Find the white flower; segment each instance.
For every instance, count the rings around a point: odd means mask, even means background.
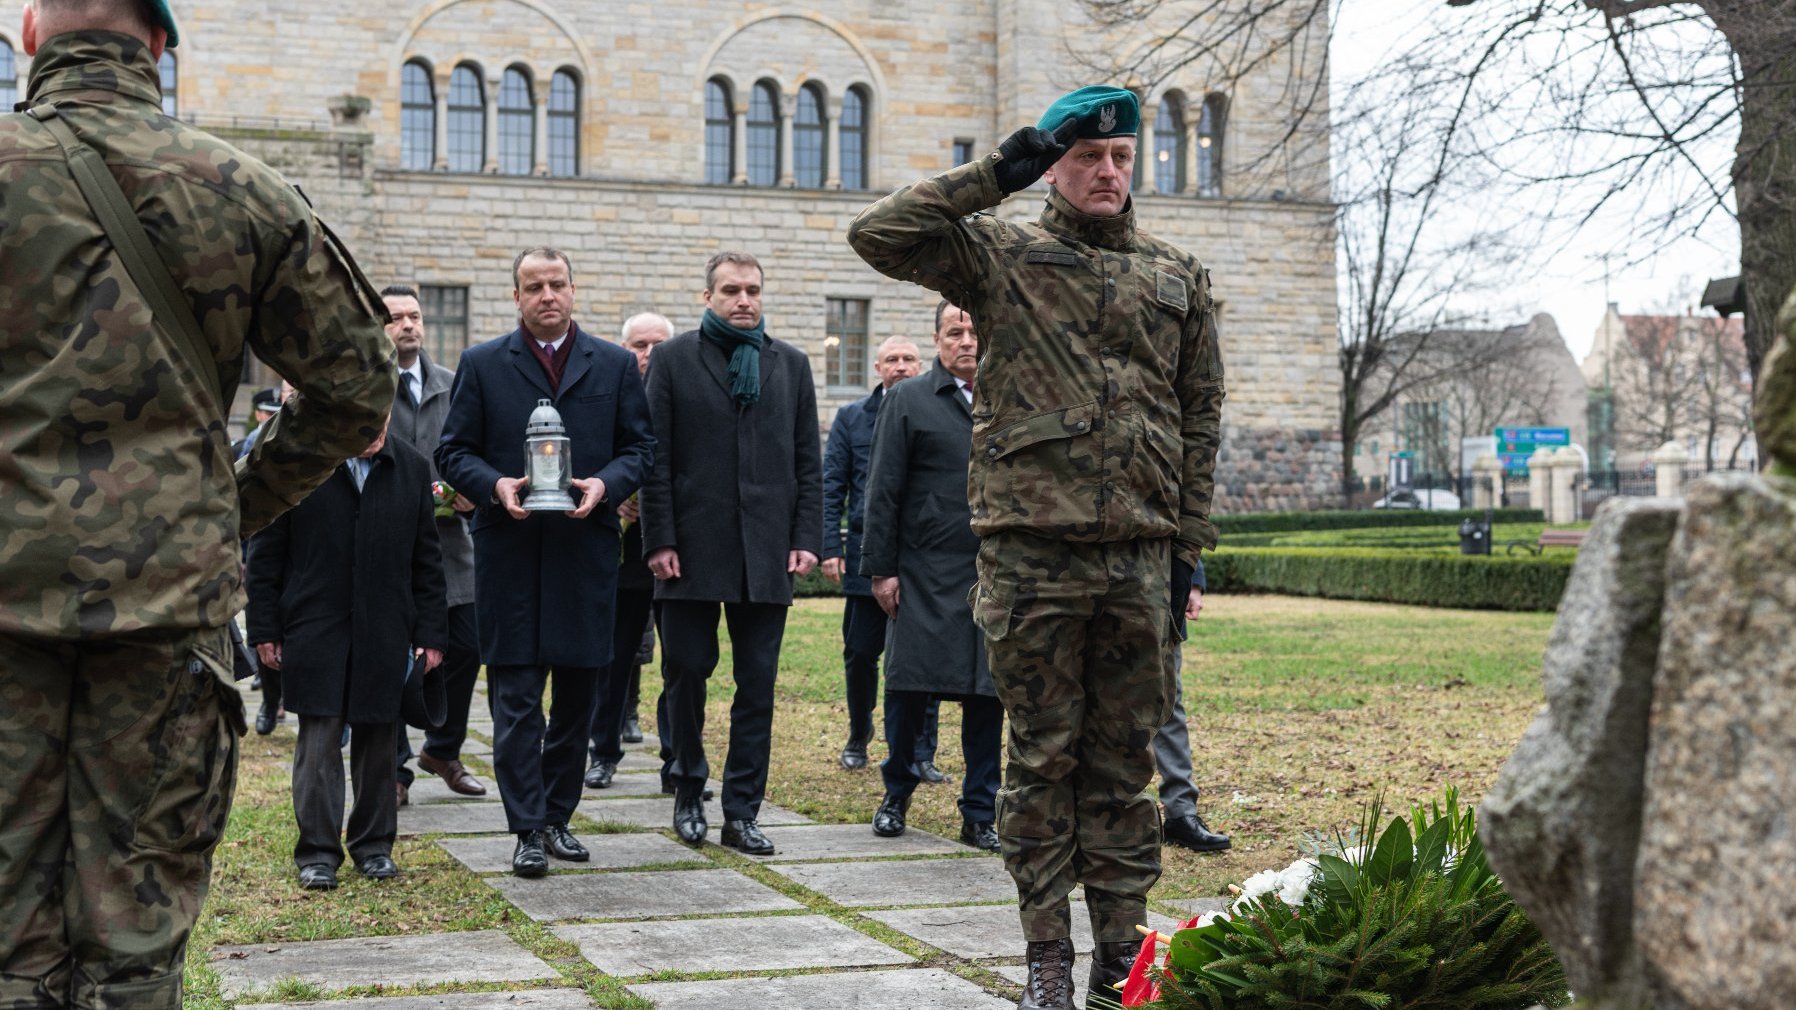
[[[1317,864],[1307,859],[1302,859],[1290,865],[1281,875],[1281,886],[1278,893],[1279,898],[1286,904],[1294,908],[1302,905],[1317,871]]]

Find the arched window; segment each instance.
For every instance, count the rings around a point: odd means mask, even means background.
[[[843,189],[866,189],[868,184],[867,161],[867,140],[868,98],[864,89],[857,84],[844,92],[840,127],[840,179]]]
[[[420,61],[409,61],[402,67],[401,96],[401,167],[413,170],[428,170],[434,166],[436,117],[434,86],[430,69]]]
[[[1186,149],[1185,120],[1182,100],[1176,95],[1170,94],[1163,97],[1157,109],[1154,127],[1154,145],[1153,158],[1156,190],[1166,195],[1184,191],[1186,181],[1185,160]]]
[[[747,173],[749,185],[772,186],[777,183],[780,173],[780,131],[778,93],[773,83],[762,81],[752,88],[747,116]]]
[[[479,172],[483,170],[486,157],[485,140],[486,112],[483,83],[480,72],[471,65],[464,64],[456,67],[451,75],[447,100],[447,154],[449,170],[457,172]]]
[[[517,67],[506,68],[502,76],[498,102],[499,171],[505,174],[526,175],[533,171],[535,155],[535,119],[531,80],[527,72]]]
[[[579,175],[580,89],[578,79],[568,70],[559,70],[552,75],[548,107],[548,158],[550,175],[568,177]]]
[[[730,182],[733,174],[734,130],[734,108],[728,88],[722,81],[714,79],[707,82],[705,92],[705,183],[726,184]]]
[[[827,174],[824,100],[821,89],[816,84],[807,84],[799,90],[793,129],[793,151],[795,180],[799,187],[822,188]]]
[[[178,76],[176,58],[172,52],[166,50],[158,60],[162,108],[165,114],[172,118],[176,116],[178,111],[177,92]]]
[[[0,38],[0,110],[9,110],[17,100],[17,68],[14,48],[5,40]]]
[[[1223,180],[1223,158],[1227,99],[1218,94],[1210,94],[1204,101],[1197,130],[1197,179],[1198,195],[1204,197],[1217,197],[1222,194]]]

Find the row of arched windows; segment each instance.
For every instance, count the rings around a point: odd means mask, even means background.
[[[0,37],[0,111],[10,110],[20,97],[16,52],[8,40]],[[176,58],[172,51],[165,51],[158,61],[158,65],[162,96],[162,106],[165,114],[174,118],[178,110],[176,93],[177,75]]]
[[[704,181],[709,184],[741,183],[753,186],[793,185],[802,188],[864,189],[868,187],[868,152],[869,94],[861,84],[846,88],[834,117],[822,85],[813,81],[798,88],[789,118],[784,111],[778,86],[767,79],[754,83],[744,104],[726,80],[713,77],[705,86]]]
[[[520,66],[506,67],[492,96],[480,67],[469,62],[456,65],[439,93],[438,80],[426,62],[416,59],[404,63],[401,74],[401,167],[408,169],[475,173],[487,171],[522,176],[538,172],[554,176],[579,175],[580,83],[573,71],[561,68],[551,75],[546,94],[541,94],[530,69]]]
[[[1227,105],[1226,97],[1214,93],[1207,96],[1200,107],[1194,136],[1188,125],[1187,110],[1182,96],[1175,91],[1162,97],[1155,108],[1151,123],[1144,123],[1139,145],[1143,153],[1137,160],[1133,188],[1137,191],[1150,191],[1165,194],[1189,194],[1207,198],[1221,197],[1223,181],[1223,144]]]

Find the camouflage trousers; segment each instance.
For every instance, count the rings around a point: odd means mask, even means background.
[[[161,631],[75,641],[0,636],[0,1010],[50,1008],[180,1010],[186,944],[209,883],[212,853],[224,828],[234,788],[243,714],[240,697],[222,682],[229,672],[226,631]]]
[[[1169,609],[1170,541],[1162,540],[1093,544],[1060,542],[1010,532],[983,538],[971,605],[984,634],[993,681],[1009,718],[1005,782],[997,800],[997,827],[1006,866],[1017,884],[1024,936],[1033,942],[1071,935],[1069,893],[1083,883],[1095,938],[1106,942],[1138,939],[1134,926],[1146,923],[1146,894],[1160,876],[1160,824],[1155,801],[1144,792],[1156,771],[1150,745],[1170,706],[1169,638],[1173,633]]]

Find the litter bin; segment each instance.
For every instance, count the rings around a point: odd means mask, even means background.
[[[1491,525],[1488,519],[1482,523],[1467,517],[1459,527],[1460,547],[1462,555],[1491,555]]]

